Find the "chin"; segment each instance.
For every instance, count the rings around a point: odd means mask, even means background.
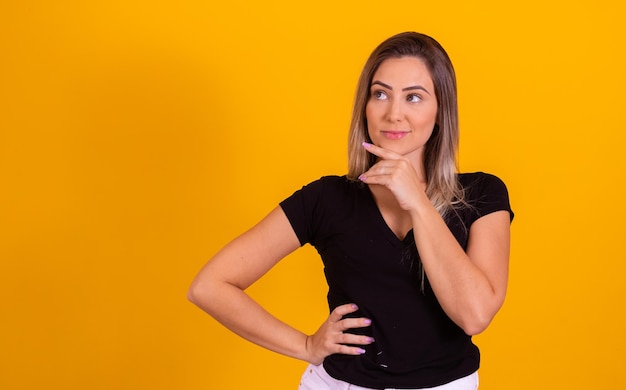
[[[423,152],[425,145],[411,145],[401,144],[394,142],[386,142],[384,141],[379,143],[375,143],[375,145],[400,155],[405,156],[411,155],[417,153],[421,155]]]

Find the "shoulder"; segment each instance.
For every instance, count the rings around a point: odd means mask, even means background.
[[[511,220],[514,216],[510,206],[509,195],[506,184],[497,176],[489,173],[481,172],[474,172],[472,173],[462,173],[458,175],[458,179],[464,191],[465,197],[465,201],[470,205],[478,210],[479,214],[484,215],[497,210],[508,210],[511,214]]]
[[[326,176],[322,176],[319,180],[318,178],[317,182],[321,182],[332,186],[344,186],[352,184],[356,183],[355,182],[348,179],[346,175],[338,176],[340,175],[328,175]]]
[[[281,202],[280,205],[288,218],[302,245],[308,242],[314,245],[330,231],[333,223],[352,201],[357,183],[349,180],[344,176],[325,176],[311,182],[295,192],[289,197]]]
[[[350,180],[345,176],[330,175],[324,176],[309,183],[297,190],[287,199],[282,203],[289,202],[296,200],[310,204],[316,204],[316,205],[328,203],[333,204],[338,203],[343,198],[347,198],[353,195],[355,190],[358,190],[359,183]]]
[[[493,193],[508,194],[507,188],[504,182],[498,177],[492,174],[483,172],[474,172],[472,173],[462,173],[458,175],[459,182],[466,193],[466,196],[470,195],[479,196],[483,195],[486,193]]]
[[[345,185],[350,182],[345,175],[341,176],[337,175],[326,175],[328,176],[323,176],[313,182],[314,183],[322,183],[329,186],[338,186]]]
[[[502,186],[506,187],[504,183],[500,178],[495,175],[489,173],[481,172],[473,172],[471,173],[462,173],[458,174],[458,178],[463,188],[481,186]]]
[[[313,181],[302,187],[301,191],[317,193],[337,192],[348,191],[355,189],[362,186],[362,183],[349,180],[346,176],[330,175],[329,176],[325,176]]]

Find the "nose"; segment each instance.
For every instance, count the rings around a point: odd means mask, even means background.
[[[392,99],[389,103],[387,110],[387,119],[392,122],[396,122],[401,120],[403,117],[403,110],[401,102],[399,99]]]

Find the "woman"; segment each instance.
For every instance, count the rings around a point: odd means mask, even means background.
[[[376,48],[365,65],[359,81],[349,137],[349,174],[324,177],[295,192],[248,232],[235,239],[214,256],[198,274],[189,292],[189,299],[237,334],[266,348],[310,363],[302,378],[301,389],[370,389],[403,388],[477,389],[478,383],[479,352],[470,337],[485,330],[503,303],[507,286],[510,224],[513,217],[505,185],[497,177],[482,173],[456,174],[458,134],[456,83],[453,67],[444,49],[432,37],[410,32],[390,37]],[[307,242],[315,246],[323,259],[328,286],[329,317],[313,335],[306,335],[275,318],[243,292],[281,259]]]

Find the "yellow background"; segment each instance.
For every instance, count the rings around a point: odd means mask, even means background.
[[[617,1],[409,1],[223,2],[199,1],[1,1],[0,7],[0,389],[296,389],[304,364],[266,351],[236,337],[185,300],[187,286],[202,264],[229,240],[250,226],[295,189],[323,175],[345,173],[347,130],[357,76],[369,52],[384,38],[407,29],[425,32],[437,38],[450,53],[458,74],[462,134],[460,164],[462,171],[484,170],[500,176],[508,185],[514,209],[510,288],[505,306],[485,333],[475,338],[482,351],[481,389],[617,388],[622,386],[626,349],[624,225],[625,57],[624,6]],[[320,262],[312,248],[305,247],[280,264],[249,291],[276,315],[304,331],[312,333],[326,316],[325,289]]]

